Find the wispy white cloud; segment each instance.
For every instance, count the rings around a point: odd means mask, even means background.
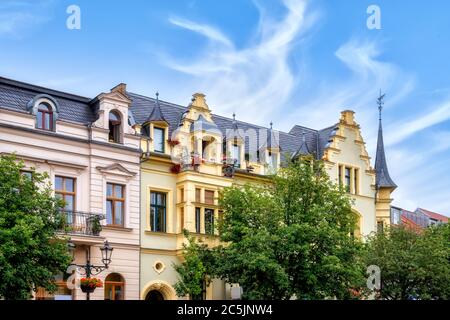
[[[353,38],[339,47],[334,54],[350,71],[349,77],[334,81],[322,80],[314,91],[304,93],[302,99],[291,118],[305,120],[305,124],[317,128],[335,123],[339,112],[346,108],[356,111],[356,117],[364,129],[369,146],[373,149],[375,144],[377,120],[377,110],[375,101],[380,89],[388,92],[389,103],[387,104],[388,108],[392,108],[413,90],[415,82],[415,78],[401,70],[394,64],[380,61],[379,57],[381,53],[380,46],[377,42]],[[302,119],[303,114],[308,114],[308,117]]]
[[[204,24],[200,24],[187,20],[175,17],[169,18],[169,22],[175,25],[180,27],[203,35],[209,39],[223,44],[228,47],[234,47],[231,41],[217,29],[210,26]]]
[[[194,61],[182,62],[166,56],[163,63],[175,70],[198,77],[195,90],[201,89],[207,93],[209,101],[217,107],[215,111],[226,114],[236,111],[241,119],[251,120],[257,122],[267,119],[269,115],[286,103],[292,92],[296,80],[288,62],[289,55],[299,37],[308,30],[316,18],[315,14],[311,13],[306,17],[307,0],[287,0],[283,1],[287,13],[281,20],[275,20],[267,16],[262,5],[257,2],[260,13],[259,25],[253,38],[257,40],[243,49],[237,49],[231,40],[219,30],[211,26],[177,18],[168,19],[173,24],[206,37],[210,42]]]
[[[446,121],[450,119],[450,100],[449,100],[429,108],[429,112],[425,114],[421,115],[414,114],[414,118],[416,118],[405,123],[394,124],[390,127],[395,128],[395,135],[392,135],[387,141],[387,145],[392,145],[396,144],[421,131],[438,124]]]
[[[203,90],[217,113],[226,114],[236,111],[240,119],[262,124],[272,119],[277,120],[277,127],[287,131],[295,123],[317,128],[325,127],[338,121],[339,112],[346,108],[356,111],[356,119],[361,125],[369,153],[374,157],[378,122],[376,99],[380,89],[387,93],[384,115],[385,139],[390,170],[399,187],[394,194],[395,203],[410,209],[419,206],[425,206],[432,210],[450,210],[449,194],[442,190],[448,187],[444,181],[429,184],[430,177],[450,177],[442,172],[442,164],[433,159],[448,151],[450,145],[441,141],[450,138],[444,134],[434,135],[426,129],[450,119],[450,101],[437,103],[433,106],[431,101],[427,112],[420,116],[415,108],[408,116],[411,120],[400,117],[396,108],[408,101],[409,96],[417,86],[415,75],[402,69],[394,63],[382,59],[383,43],[365,38],[353,37],[335,50],[335,58],[347,68],[347,76],[334,79],[325,74],[315,76],[314,70],[306,75],[304,68],[295,70],[288,61],[299,43],[303,44],[319,16],[319,11],[311,11],[307,0],[285,0],[286,15],[281,19],[275,18],[266,3],[254,1],[260,15],[257,31],[252,37],[254,41],[242,48],[237,48],[232,39],[216,27],[179,18],[169,18],[172,24],[205,37],[209,41],[195,59],[186,61],[164,56],[163,62],[172,69],[193,77],[191,82],[192,91]],[[408,138],[421,132],[423,140],[434,145],[424,145],[424,141],[417,141],[421,146],[409,144]],[[304,67],[308,61],[299,61]],[[416,152],[422,148],[428,152]]]

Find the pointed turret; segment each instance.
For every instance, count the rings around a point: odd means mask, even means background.
[[[390,188],[394,189],[398,187],[391,178],[389,174],[386,159],[384,147],[383,135],[381,114],[383,103],[384,105],[383,99],[385,95],[381,95],[378,99],[379,111],[379,125],[377,146],[376,155],[375,165],[376,177],[376,185],[377,189],[382,188]]]
[[[385,95],[380,95],[377,100],[379,111],[379,123],[378,138],[375,163],[376,185],[376,211],[377,231],[382,232],[385,226],[390,225],[391,204],[392,200],[391,193],[398,187],[391,178],[388,170],[384,147],[383,136],[381,112],[384,103],[383,99]]]
[[[166,119],[165,119],[160,106],[159,99],[159,94],[157,91],[156,96],[156,101],[155,106],[154,106],[152,111],[146,121],[147,122],[165,122],[167,123]]]

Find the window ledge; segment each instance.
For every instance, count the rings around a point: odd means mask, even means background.
[[[129,232],[133,231],[133,228],[122,227],[118,226],[111,226],[105,225],[107,226],[102,226],[102,230],[111,230],[118,231]]]
[[[152,235],[169,236],[175,236],[178,234],[176,233],[162,232],[154,231],[146,229],[144,232],[147,234]]]

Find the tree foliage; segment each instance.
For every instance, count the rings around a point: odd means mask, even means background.
[[[355,229],[356,217],[351,208],[351,201],[344,191],[331,183],[321,163],[310,159],[310,161],[297,161],[284,168],[265,186],[257,185],[233,186],[223,190],[219,201],[223,212],[223,218],[219,225],[220,240],[226,244],[209,250],[212,257],[204,264],[207,271],[211,276],[223,279],[229,283],[238,283],[243,287],[244,299],[288,299],[294,297],[300,299],[351,298],[351,288],[359,287],[364,281],[360,256],[361,242],[351,235]]]
[[[416,299],[450,299],[450,225],[444,225],[432,226],[420,232],[415,231],[407,227],[399,226],[391,227],[384,232],[373,235],[367,243],[366,254],[366,264],[371,265],[377,265],[381,271],[381,289],[377,297],[381,299],[397,300]]]
[[[200,299],[203,294],[204,286],[209,284],[210,280],[205,262],[207,263],[208,259],[207,257],[209,253],[207,249],[206,245],[196,242],[195,238],[189,234],[185,229],[184,234],[188,241],[189,242],[183,244],[183,257],[184,261],[180,264],[174,264],[174,268],[177,272],[179,276],[179,280],[174,287],[178,296],[184,296],[188,295],[195,300]]]
[[[0,163],[0,294],[0,298],[9,299],[29,299],[33,290],[41,287],[50,292],[55,291],[54,276],[59,272],[65,271],[72,258],[68,255],[66,240],[57,236],[57,232],[61,227],[63,222],[57,208],[62,204],[53,197],[47,174],[42,174],[32,170],[29,177],[21,173],[24,166],[22,162],[17,162],[14,156],[0,156]]]

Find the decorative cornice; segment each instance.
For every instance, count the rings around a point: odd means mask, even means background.
[[[103,167],[99,166],[96,167],[96,169],[103,173],[114,173],[113,171],[119,171],[123,174],[121,175],[130,176],[128,177],[134,176],[138,173],[135,172],[132,172],[126,169],[125,167],[118,163],[114,163],[114,164],[107,166]]]

